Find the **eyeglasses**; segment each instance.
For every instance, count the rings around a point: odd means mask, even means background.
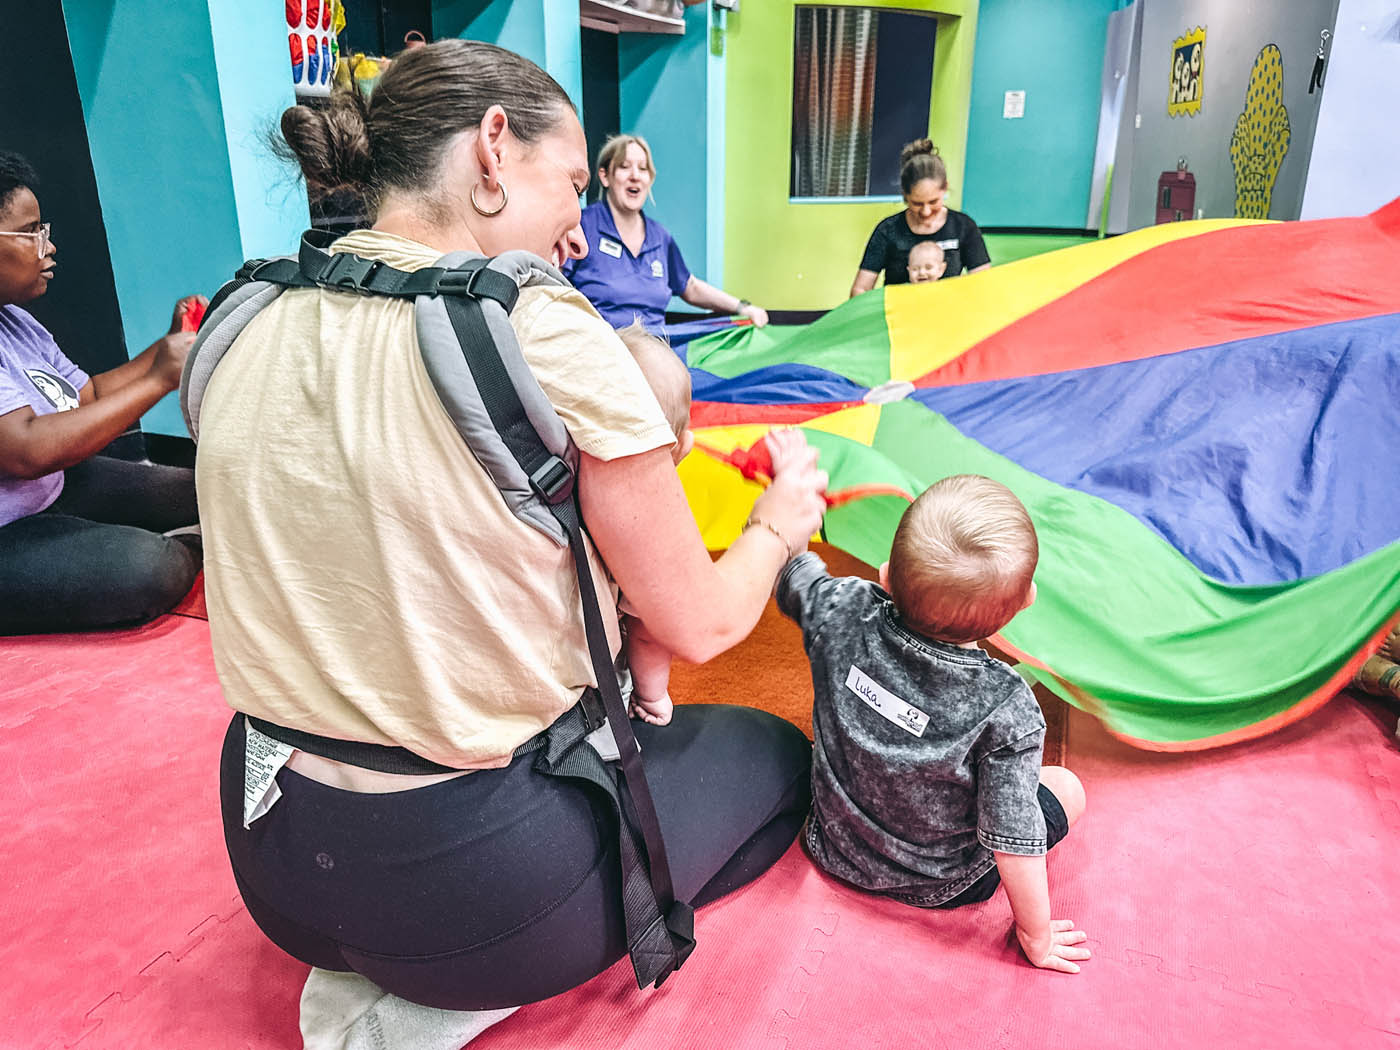
[[[24,237],[37,239],[37,258],[44,259],[52,245],[51,235],[51,223],[46,222],[41,224],[37,232],[0,231],[0,236]]]

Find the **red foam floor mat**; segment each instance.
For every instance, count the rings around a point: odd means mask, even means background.
[[[1070,761],[1088,785],[1090,813],[1051,858],[1055,914],[1075,919],[1089,932],[1096,957],[1075,977],[1034,971],[1011,943],[1005,897],[952,913],[925,913],[854,893],[819,874],[797,848],[755,885],[700,914],[696,955],[661,991],[637,994],[626,962],[564,997],[523,1009],[472,1044],[484,1050],[627,1048],[1008,1047],[1055,1042],[1091,1050],[1147,1047],[1400,1048],[1400,758],[1387,723],[1346,695],[1313,717],[1263,741],[1216,753],[1170,757],[1132,752],[1077,715],[1070,730]],[[213,675],[205,622],[175,615],[137,632],[0,640],[0,756],[8,785],[1,802],[0,1048],[296,1048],[296,1000],[305,969],[266,943],[239,904],[222,854],[214,782],[218,744],[227,719]]]

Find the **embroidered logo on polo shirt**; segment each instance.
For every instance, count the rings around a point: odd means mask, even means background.
[[[659,279],[664,277],[664,271],[662,262],[658,259],[654,259],[651,263],[652,276]]]
[[[599,251],[606,255],[616,258],[620,258],[622,253],[622,244],[605,237],[599,239]]]

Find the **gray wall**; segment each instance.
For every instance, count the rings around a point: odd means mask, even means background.
[[[1400,114],[1395,104],[1400,98],[1400,0],[1341,0],[1336,31],[1325,76],[1325,89],[1303,204],[1303,219],[1354,215],[1372,211],[1400,195]]]
[[[1268,217],[1275,219],[1299,219],[1314,133],[1324,92],[1307,94],[1321,30],[1334,27],[1338,0],[1137,0],[1143,7],[1136,114],[1141,120],[1134,132],[1128,227],[1138,228],[1155,222],[1156,184],[1161,171],[1175,170],[1178,158],[1184,156],[1197,181],[1196,208],[1208,218],[1234,216],[1236,209],[1235,172],[1230,153],[1231,136],[1245,107],[1247,87],[1256,57],[1267,44],[1278,45],[1283,59],[1283,104],[1287,109],[1290,132],[1289,148],[1278,167]],[[1200,25],[1206,27],[1202,104],[1199,114],[1170,118],[1166,111],[1172,56],[1172,41]],[[1393,98],[1381,104],[1389,109]]]

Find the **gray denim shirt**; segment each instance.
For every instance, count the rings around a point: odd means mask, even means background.
[[[955,897],[994,865],[993,851],[1032,856],[1047,852],[1046,828],[1037,793],[1046,722],[1029,688],[1011,668],[978,649],[967,649],[926,638],[904,627],[889,595],[871,581],[831,577],[819,557],[808,552],[789,563],[778,580],[778,607],[801,626],[814,684],[813,810],[806,832],[807,847],[819,865],[850,884],[930,907]]]

